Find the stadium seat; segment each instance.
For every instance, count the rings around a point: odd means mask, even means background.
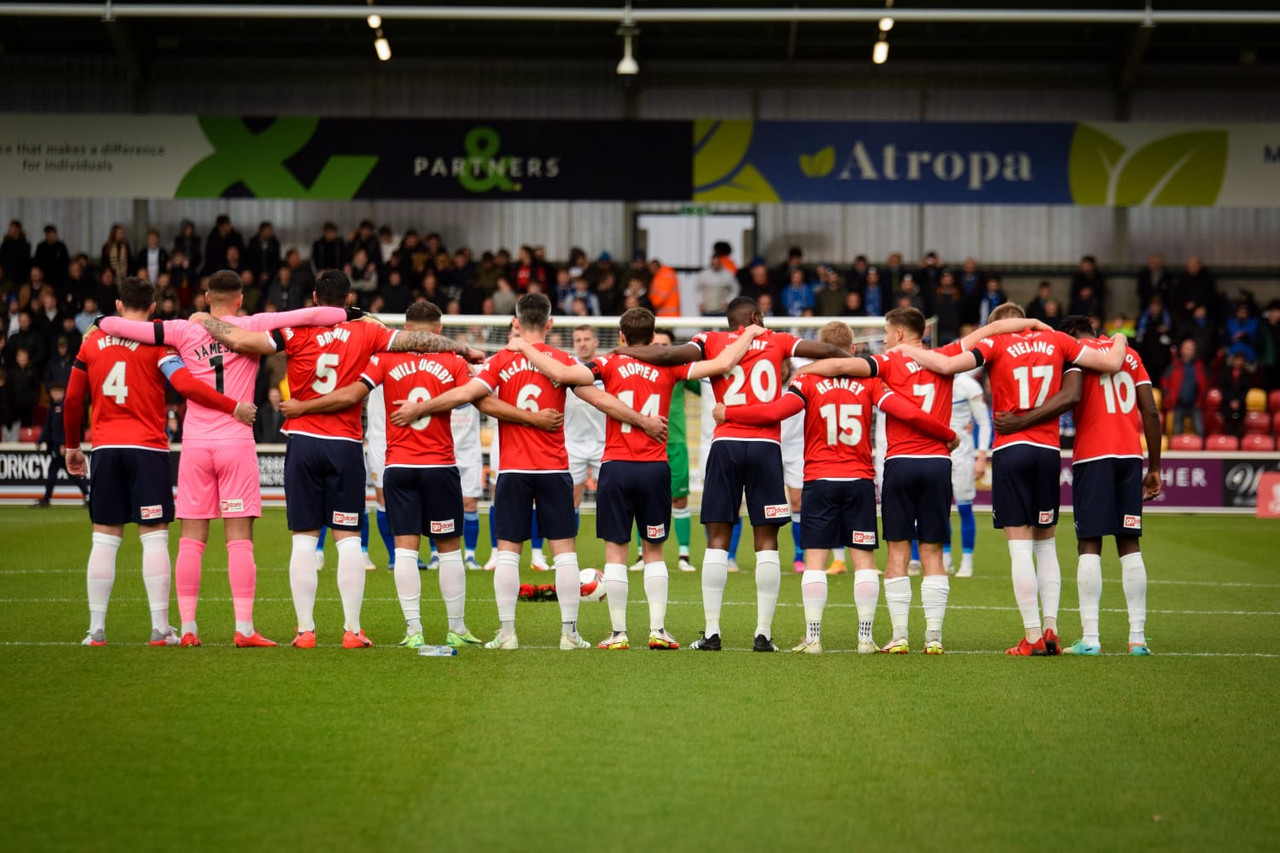
[[[1223,398],[1222,392],[1216,388],[1210,388],[1206,393],[1204,410],[1216,410],[1220,409]]]
[[[1248,452],[1271,452],[1275,450],[1275,440],[1271,435],[1265,434],[1252,434],[1244,436],[1241,446],[1241,450]]]
[[[1205,450],[1210,451],[1231,452],[1238,451],[1240,447],[1239,443],[1239,439],[1234,436],[1219,434],[1208,436],[1205,443]]]
[[[1247,393],[1245,403],[1247,412],[1263,412],[1267,411],[1267,396],[1265,391],[1260,388],[1251,388]]]
[[[1205,430],[1206,434],[1213,434],[1223,432],[1224,426],[1224,418],[1220,411],[1216,410],[1207,410],[1203,413]]]
[[[35,443],[39,437],[41,430],[37,427],[31,426],[29,427],[20,427],[18,434],[18,441],[21,443]]]
[[[1170,439],[1169,449],[1172,451],[1199,451],[1203,449],[1203,441],[1198,435],[1187,433],[1174,436]]]
[[[1251,410],[1246,413],[1244,424],[1245,432],[1249,434],[1267,434],[1271,428],[1271,418],[1264,412]]]
[[[1280,413],[1280,389],[1272,391],[1269,396],[1269,411],[1276,413]]]
[[[1271,434],[1280,436],[1280,411],[1276,411],[1272,416],[1272,425]]]

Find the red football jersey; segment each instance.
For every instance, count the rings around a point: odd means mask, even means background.
[[[1072,365],[1064,372],[1083,371],[1081,398],[1074,411],[1077,432],[1073,450],[1073,461],[1079,462],[1100,458],[1143,458],[1142,440],[1143,422],[1137,403],[1137,386],[1152,384],[1138,353],[1127,348],[1122,369],[1114,374],[1101,374]],[[1105,353],[1113,345],[1109,337],[1083,341],[1084,345]]]
[[[907,353],[901,351],[873,356],[878,368],[878,376],[889,389],[911,400],[925,412],[940,423],[949,424],[952,412],[952,394],[953,380],[951,376],[940,376],[920,366]],[[886,418],[887,458],[902,457],[951,457],[945,442],[922,434],[910,424],[895,418]],[[954,342],[938,349],[942,355],[949,356],[960,354],[960,342]]]
[[[475,379],[483,383],[503,401],[522,409],[533,411],[548,409],[564,411],[566,390],[535,369],[524,354],[504,349],[490,358]],[[525,425],[499,421],[498,434],[501,451],[499,460],[500,472],[558,472],[569,470],[563,428],[548,431]],[[544,343],[538,343],[537,350],[569,366],[578,364],[571,356]]]
[[[1008,411],[1019,414],[1038,407],[1059,390],[1064,367],[1078,357],[1083,347],[1080,341],[1070,335],[1056,331],[1031,331],[982,339],[975,348],[982,354],[991,387],[993,412]],[[1056,420],[1050,420],[1013,434],[996,434],[992,450],[1011,444],[1030,444],[1056,450],[1060,448],[1059,425]]]
[[[170,360],[180,360],[176,351],[168,347],[143,344],[107,335],[95,328],[84,338],[77,356],[76,366],[85,369],[93,404],[91,416],[92,444],[95,449],[107,447],[139,447],[168,451],[169,445],[165,430],[167,414],[165,395],[166,380],[159,366]]]
[[[431,399],[469,382],[470,377],[466,361],[458,354],[448,353],[427,355],[405,352],[371,356],[360,379],[371,389],[383,384],[386,415],[386,466],[427,467],[452,466],[456,464],[450,413],[426,415],[405,428],[392,423],[389,416],[400,407],[393,401],[402,400],[419,402]]]
[[[287,379],[291,396],[303,401],[317,398],[358,380],[373,354],[385,351],[397,332],[377,323],[358,320],[345,322],[333,327],[312,327],[286,328],[272,333],[273,340],[288,356]],[[357,404],[341,412],[309,414],[287,420],[281,432],[362,442],[361,406]]]
[[[645,416],[668,418],[673,388],[688,377],[690,364],[668,367],[655,366],[624,355],[610,355],[597,358],[587,365],[604,386],[604,390],[630,408]],[[618,460],[639,462],[667,462],[666,443],[653,440],[642,430],[608,417],[606,424],[606,443],[602,461]]]
[[[792,357],[801,339],[786,333],[770,331],[754,339],[738,364],[727,374],[709,378],[715,400],[728,406],[765,404],[773,401],[781,391],[780,384],[782,360]],[[781,438],[780,425],[762,426],[725,423],[715,426],[713,440],[728,439],[767,440],[779,444]],[[704,359],[713,359],[740,337],[738,331],[714,331],[699,333],[690,341],[701,349]]]
[[[844,376],[831,378],[808,374],[792,379],[787,391],[804,400],[805,447],[804,481],[825,480],[874,479],[871,433],[872,407],[878,405],[890,393],[877,378],[862,379]]]

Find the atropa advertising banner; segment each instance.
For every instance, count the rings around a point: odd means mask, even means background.
[[[7,197],[56,198],[472,199],[645,200],[768,203],[786,202],[1280,207],[1280,124],[1196,125],[1109,123],[1023,123],[499,120],[91,115],[0,115],[0,193]]]

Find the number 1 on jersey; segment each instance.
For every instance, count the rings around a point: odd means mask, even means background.
[[[1021,366],[1013,369],[1012,373],[1018,384],[1019,394],[1019,407],[1022,411],[1040,407],[1048,396],[1054,375],[1054,367],[1050,365],[1036,365],[1031,367]],[[1030,379],[1040,379],[1040,386],[1034,404],[1030,403]]]

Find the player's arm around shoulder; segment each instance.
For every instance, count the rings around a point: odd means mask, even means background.
[[[503,401],[493,394],[482,397],[475,405],[479,411],[489,416],[508,422],[525,425],[550,432],[563,428],[563,413],[554,409],[542,409],[531,411],[519,408]]]
[[[392,402],[400,407],[390,415],[391,422],[398,426],[408,426],[421,417],[451,410],[468,403],[475,403],[490,393],[492,389],[482,378],[476,378],[461,387],[457,387],[436,397],[416,403],[408,400],[396,400]]]
[[[642,430],[653,440],[665,443],[667,436],[667,423],[666,418],[643,415],[624,404],[613,395],[592,385],[584,385],[575,388],[573,392],[581,399],[615,420]]]
[[[525,339],[516,337],[509,342],[506,349],[524,355],[534,368],[557,384],[575,386],[592,384],[597,378],[587,365],[576,363],[566,363],[541,350]]]
[[[277,350],[275,342],[268,333],[246,330],[206,313],[200,312],[190,316],[188,322],[201,326],[213,337],[229,349],[237,353],[265,355],[274,354]]]
[[[1011,412],[999,412],[994,415],[995,430],[1002,434],[1016,433],[1046,421],[1058,418],[1063,413],[1075,407],[1080,401],[1083,385],[1083,371],[1076,369],[1065,372],[1058,391],[1047,399],[1041,406],[1018,415]]]
[[[803,366],[796,371],[796,376],[813,375],[825,377],[848,376],[863,378],[877,375],[879,371],[878,364],[874,359],[861,356],[850,356],[846,354],[841,357],[823,357]]]
[[[1127,339],[1125,335],[1118,333],[1111,337],[1112,346],[1103,352],[1082,344],[1069,336],[1063,336],[1075,342],[1079,349],[1073,360],[1082,367],[1102,373],[1115,373],[1123,367],[1127,345]]]
[[[301,400],[295,396],[281,403],[280,409],[287,418],[295,418],[307,414],[329,413],[343,411],[357,404],[367,396],[375,385],[368,384],[367,380],[362,379],[319,397],[308,400]]]
[[[688,343],[677,346],[663,346],[650,344],[642,346],[633,346],[621,347],[614,350],[616,354],[628,356],[647,363],[659,366],[677,366],[702,360],[704,356],[702,348],[695,343]]]
[[[763,327],[753,325],[745,328],[735,341],[713,359],[695,362],[689,367],[688,379],[697,379],[726,374],[736,366],[749,349],[755,339],[767,332]]]
[[[458,354],[471,363],[479,363],[485,361],[485,355],[482,351],[435,333],[420,331],[399,330],[390,336],[385,349],[390,352],[409,352],[432,353],[450,352]]]

